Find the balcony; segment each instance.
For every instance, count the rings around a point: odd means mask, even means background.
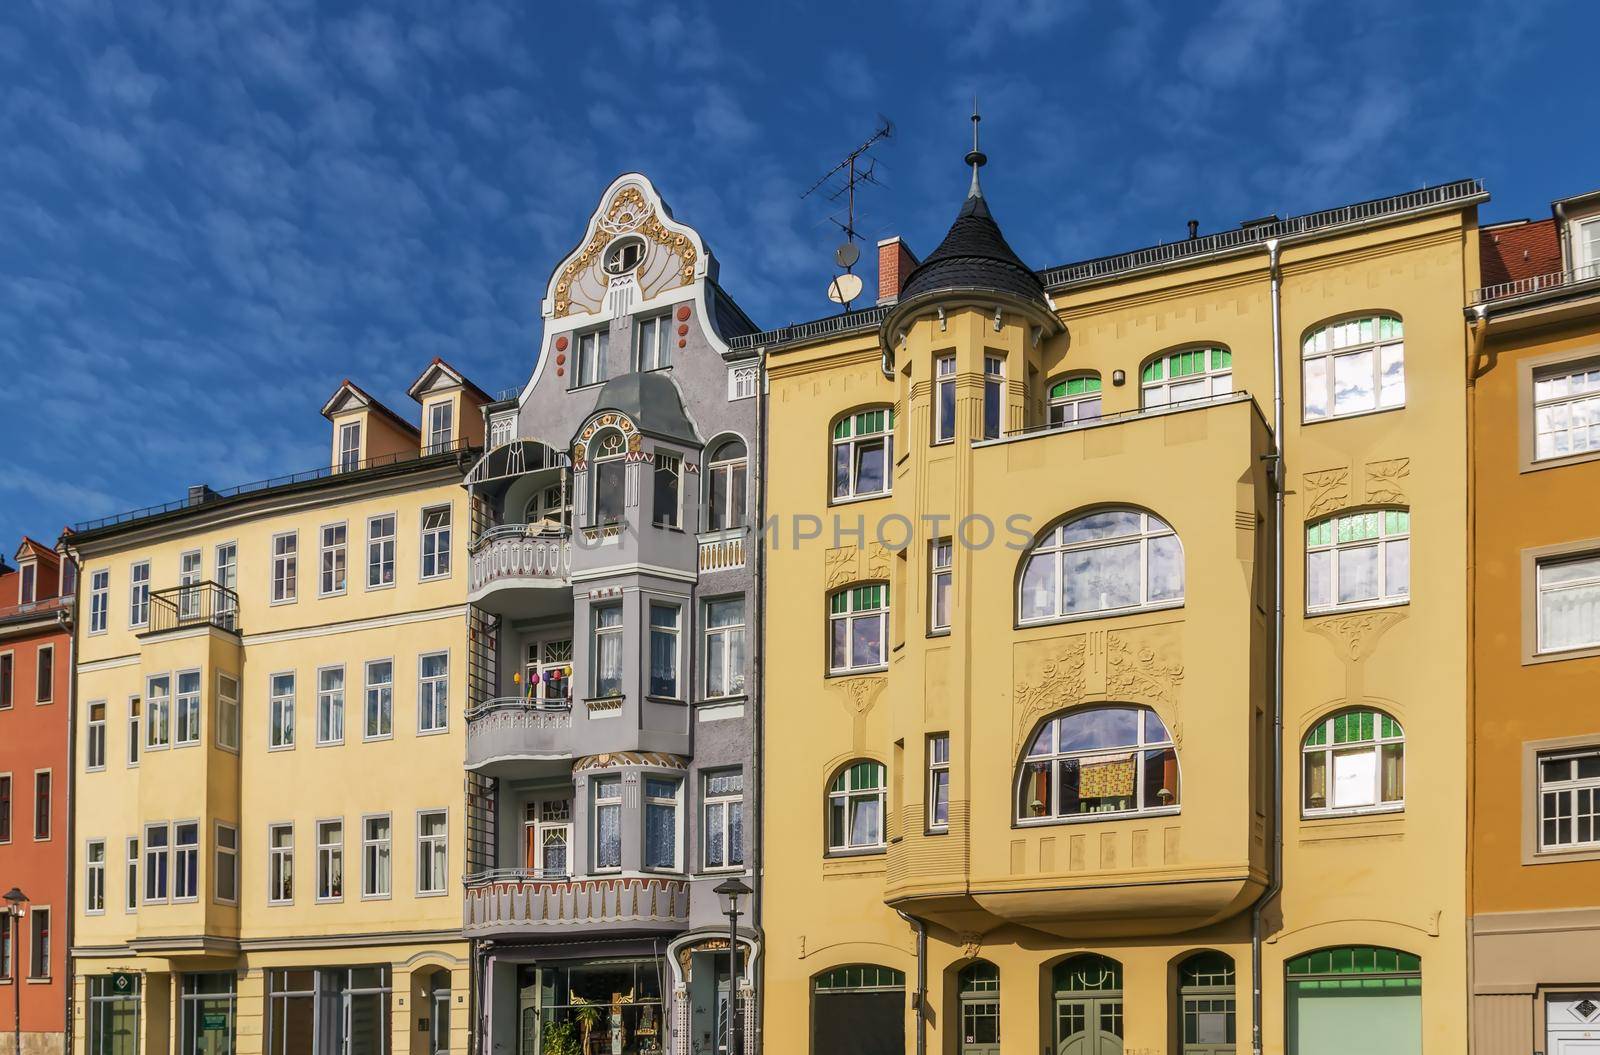
[[[237,594],[229,588],[210,580],[150,592],[150,627],[139,636],[147,636],[194,628],[209,626],[238,633],[239,602]]]
[[[568,771],[573,755],[573,716],[570,698],[532,699],[521,697],[502,697],[485,701],[467,713],[466,769],[491,777],[537,775],[540,770],[547,769],[552,773]]]
[[[1474,305],[1494,304],[1505,301],[1541,299],[1545,295],[1581,289],[1587,292],[1600,291],[1600,264],[1588,264],[1575,269],[1532,276],[1480,288],[1474,291],[1471,300]]]
[[[466,937],[511,937],[581,928],[588,932],[611,930],[657,930],[669,932],[685,927],[689,920],[690,886],[686,879],[649,876],[578,878],[542,878],[537,872],[521,870],[498,870],[466,877],[463,926]]]
[[[571,590],[571,536],[567,531],[517,524],[497,527],[478,537],[471,546],[468,579],[469,601],[494,614],[523,614],[528,590],[541,591]]]
[[[704,573],[743,568],[746,563],[746,531],[743,527],[701,534],[698,538],[698,571]]]

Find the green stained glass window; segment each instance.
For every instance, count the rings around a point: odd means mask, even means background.
[[[1144,368],[1141,376],[1143,381],[1148,382],[1159,381],[1163,379],[1163,360],[1156,359],[1147,364]]]
[[[836,792],[876,790],[885,787],[884,768],[880,763],[870,761],[862,761],[853,764],[840,772],[833,783],[832,790]]]
[[[1371,975],[1420,975],[1420,957],[1415,954],[1382,947],[1360,946],[1345,946],[1320,950],[1292,959],[1285,965],[1290,979],[1312,976]]]
[[[1327,722],[1322,722],[1317,725],[1306,739],[1306,746],[1325,746],[1327,743]]]
[[[1219,348],[1210,349],[1211,365],[1211,369],[1215,370],[1226,369],[1231,369],[1231,351]]]
[[[1082,376],[1065,379],[1057,382],[1050,388],[1050,395],[1052,399],[1069,397],[1088,394],[1102,391],[1101,379],[1097,376]]]
[[[814,990],[819,992],[880,989],[904,989],[905,975],[901,971],[877,965],[858,964],[838,967],[817,976],[814,981]]]
[[[851,434],[851,419],[845,418],[835,423],[833,434],[835,439],[847,439]]]

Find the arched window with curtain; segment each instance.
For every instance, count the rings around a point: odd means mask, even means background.
[[[1051,384],[1048,395],[1048,425],[1057,426],[1098,419],[1101,415],[1102,383],[1099,374],[1081,374],[1060,378]]]
[[[1308,613],[1368,608],[1405,603],[1409,600],[1410,558],[1410,522],[1408,509],[1388,508],[1356,511],[1323,518],[1306,525],[1306,609]]]
[[[710,452],[706,465],[708,516],[706,531],[717,531],[740,528],[745,525],[747,513],[747,448],[741,439],[730,438],[715,445]]]
[[[963,968],[958,977],[958,997],[960,1013],[960,1055],[998,1055],[1000,1040],[1000,1015],[999,970],[994,964],[983,960],[976,960]]]
[[[1181,1055],[1232,1055],[1236,1049],[1236,981],[1234,961],[1225,954],[1209,950],[1192,954],[1180,964],[1178,972],[1180,1021]]]
[[[847,764],[839,770],[830,784],[827,796],[828,849],[831,854],[881,850],[886,844],[884,825],[886,813],[886,770],[882,763],[869,759],[860,759]]]
[[[1059,523],[1041,536],[1027,554],[1019,583],[1018,622],[1027,623],[1148,608],[1172,607],[1182,603],[1184,596],[1184,563],[1181,543],[1172,527],[1155,515],[1136,509],[1106,509]]]
[[[1401,810],[1404,805],[1404,732],[1399,722],[1383,711],[1365,708],[1342,711],[1314,725],[1303,742],[1303,813],[1307,817]]]
[[[883,496],[890,493],[893,458],[894,411],[891,406],[868,407],[845,415],[835,421],[831,437],[833,476],[831,494],[835,501]]]
[[[1141,370],[1141,407],[1152,408],[1204,399],[1232,393],[1231,350],[1218,346],[1184,348],[1166,352],[1147,360]]]
[[[623,518],[626,494],[626,463],[627,443],[621,432],[615,429],[605,429],[594,435],[589,452],[591,467],[591,502],[592,522],[596,524],[616,523]]]
[[[1404,343],[1401,319],[1393,315],[1375,313],[1315,328],[1303,341],[1303,385],[1304,421],[1311,422],[1399,407],[1405,404]]]
[[[1156,712],[1145,707],[1113,706],[1078,709],[1045,720],[1034,735],[1019,772],[1016,816],[1019,823],[1041,823],[1088,817],[1107,818],[1133,814],[1176,811],[1181,801],[1179,766],[1172,736]]]

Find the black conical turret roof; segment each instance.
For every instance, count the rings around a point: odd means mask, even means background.
[[[1043,285],[1035,274],[1012,250],[991,214],[975,178],[971,190],[949,231],[938,247],[913,270],[900,294],[902,303],[918,295],[947,290],[969,289],[992,290],[1029,299],[1043,300]]]

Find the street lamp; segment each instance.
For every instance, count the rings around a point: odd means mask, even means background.
[[[726,912],[729,919],[729,950],[730,960],[729,983],[729,1015],[727,1055],[740,1055],[742,1050],[737,981],[738,971],[738,945],[737,922],[740,914],[739,897],[752,893],[751,889],[736,876],[723,881],[713,889],[714,894],[727,897],[728,906]]]
[[[21,978],[20,980],[20,965],[17,961],[18,951],[21,947],[20,938],[21,921],[25,911],[24,907],[29,899],[20,889],[15,886],[2,896],[6,904],[5,912],[11,919],[11,978],[14,997],[14,1051],[21,1053],[20,1004]]]

